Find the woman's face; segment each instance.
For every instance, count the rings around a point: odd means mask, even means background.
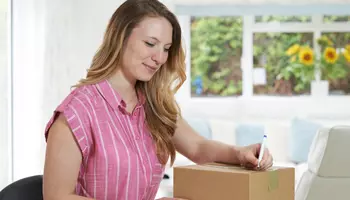
[[[172,26],[166,18],[160,17],[147,17],[140,22],[133,30],[130,35],[127,41],[123,57],[122,65],[122,69],[124,73],[130,81],[134,81],[138,80],[143,81],[149,81],[153,76],[168,59],[168,52],[172,42]]]

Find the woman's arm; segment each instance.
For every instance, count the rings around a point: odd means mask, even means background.
[[[82,162],[82,155],[70,129],[67,124],[66,120],[62,114],[60,115],[53,124],[49,131],[47,142],[46,156],[45,163],[43,181],[43,194],[45,200],[90,200],[92,199],[79,196],[74,194],[76,184],[81,162]]]
[[[177,150],[182,154],[191,160],[196,163],[219,162],[229,163],[236,164],[240,164],[237,156],[239,148],[234,146],[229,145],[216,141],[208,140],[194,131],[190,126],[184,119],[180,118],[177,123],[177,128],[175,132],[173,140]]]
[[[173,141],[177,150],[182,154],[194,162],[199,164],[203,163],[214,162],[220,162],[230,164],[238,165],[242,165],[248,168],[258,169],[258,158],[261,145],[259,144],[254,144],[247,146],[240,147],[231,145],[225,144],[221,142],[207,139],[201,136],[192,129],[187,122],[183,119],[179,119],[177,123],[177,128],[174,134]],[[268,149],[266,149],[261,162],[259,169],[263,170],[267,169],[273,165],[273,158]]]

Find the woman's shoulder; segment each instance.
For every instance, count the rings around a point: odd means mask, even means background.
[[[92,109],[94,103],[97,96],[95,91],[93,85],[83,85],[85,86],[80,86],[73,89],[65,98],[57,108],[58,111],[66,109],[68,107],[75,109],[80,110]]]
[[[69,127],[74,136],[78,142],[80,149],[85,156],[86,154],[87,148],[89,145],[88,138],[92,137],[89,131],[91,126],[92,126],[91,113],[94,108],[94,101],[95,95],[90,85],[85,86],[80,86],[73,89],[69,93],[57,107],[54,111],[52,115],[46,125],[45,130],[45,139],[48,140],[49,131],[57,119],[63,120],[65,125]]]

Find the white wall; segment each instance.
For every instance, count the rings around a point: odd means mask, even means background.
[[[8,55],[9,55],[7,47],[8,35],[7,19],[8,17],[7,9],[8,3],[6,0],[0,1],[0,94],[1,92],[0,101],[0,164],[0,191],[9,181],[9,160],[10,162],[9,156],[8,141],[9,137],[8,130],[8,90],[7,86],[8,76]]]
[[[40,146],[40,127],[42,116],[39,114],[42,113],[41,107],[42,99],[42,83],[43,67],[41,64],[41,60],[44,38],[42,26],[45,12],[41,9],[45,6],[44,1],[34,0],[17,0],[13,2],[13,93],[13,141],[14,155],[13,159],[14,181],[24,177],[39,173],[39,166],[37,160],[39,158]]]
[[[55,108],[68,93],[71,85],[75,84],[84,75],[97,48],[102,38],[103,33],[110,17],[121,1],[113,0],[97,2],[93,0],[78,0],[74,1],[68,0],[53,1],[43,0],[15,0],[14,5],[14,107],[14,180],[35,174],[42,173],[45,149],[44,130],[46,124]]]

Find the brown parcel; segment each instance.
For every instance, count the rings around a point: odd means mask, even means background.
[[[294,200],[294,175],[295,173],[294,168],[272,168],[266,171],[257,171],[249,170],[236,166],[214,163],[202,165],[181,166],[174,168],[174,198],[183,198],[191,200]]]

